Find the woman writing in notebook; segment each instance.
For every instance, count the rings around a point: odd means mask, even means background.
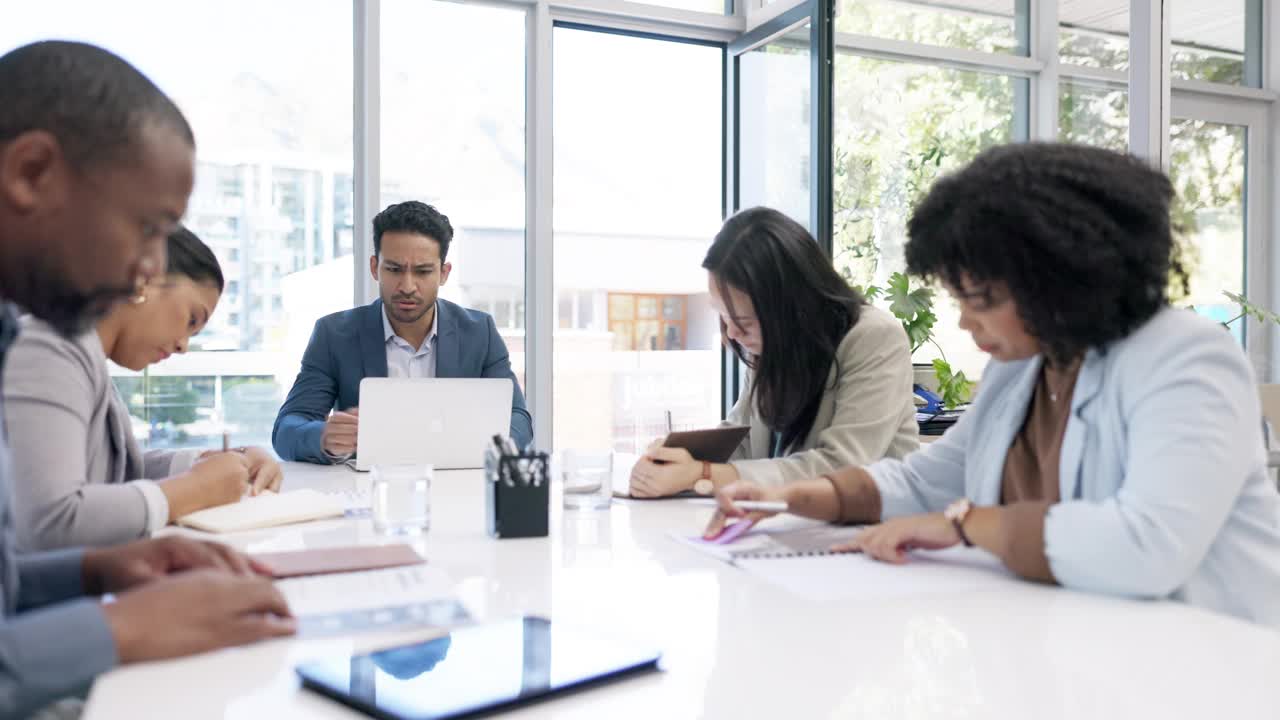
[[[278,489],[281,470],[271,454],[257,447],[225,452],[138,450],[128,408],[114,389],[106,360],[137,372],[187,348],[190,338],[202,329],[214,311],[223,289],[223,276],[213,252],[188,230],[180,228],[167,237],[167,273],[101,318],[96,327],[73,341],[65,339],[38,320],[27,317],[3,367],[3,408],[15,467],[14,508],[19,546],[27,551],[119,543],[144,536],[193,511],[238,500],[248,490]]]
[[[741,478],[767,487],[807,479],[847,465],[903,456],[918,446],[908,339],[899,322],[886,312],[870,305],[842,279],[811,235],[800,225],[775,209],[755,208],[740,212],[725,223],[704,259],[711,305],[720,316],[722,337],[746,368],[746,384],[725,424],[749,426],[750,432],[727,465],[698,462],[685,449],[651,446],[632,470],[630,493],[636,497],[661,497],[692,490],[707,494]]]
[[[1168,179],[1136,158],[1094,148],[1022,143],[986,151],[965,169],[938,182],[910,219],[906,258],[910,273],[940,281],[961,305],[960,324],[991,357],[978,399],[943,438],[906,457],[839,469],[816,480],[772,488],[744,481],[725,488],[707,535],[719,534],[728,517],[762,518],[732,505],[741,500],[782,500],[792,513],[835,522],[872,524],[839,549],[864,552],[879,560],[904,563],[907,551],[972,544],[991,551],[1021,577],[1083,590],[1140,598],[1172,598],[1273,626],[1280,625],[1280,496],[1267,475],[1256,384],[1248,360],[1230,333],[1211,320],[1168,306],[1169,278],[1185,284],[1172,236],[1169,210],[1173,191]]]

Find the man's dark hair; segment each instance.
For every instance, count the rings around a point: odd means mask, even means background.
[[[180,226],[167,236],[167,266],[166,273],[184,276],[197,283],[204,283],[214,286],[221,293],[224,288],[224,278],[218,261],[212,250],[192,232],[185,227]]]
[[[448,218],[430,205],[419,201],[408,201],[388,206],[374,217],[373,224],[375,254],[380,256],[382,235],[387,232],[407,232],[421,235],[436,241],[440,247],[440,260],[444,263],[453,235],[453,229]]]
[[[84,43],[64,41],[43,41],[20,47],[0,57],[0,145],[26,132],[43,129],[55,136],[72,167],[81,168],[101,160],[115,157],[138,141],[140,131],[147,123],[158,123],[173,129],[193,147],[194,139],[190,126],[174,103],[145,76],[126,61],[104,49]]]
[[[731,314],[735,312],[726,288],[733,287],[751,298],[762,335],[763,349],[760,357],[749,356],[737,341],[729,340],[722,320],[722,335],[737,357],[753,369],[752,394],[758,413],[770,428],[780,434],[784,450],[803,440],[811,430],[840,343],[859,319],[865,300],[840,275],[805,227],[775,209],[759,207],[745,210],[728,219],[712,243],[702,266],[711,273]]]
[[[1170,207],[1174,189],[1166,176],[1134,156],[1091,147],[1052,143],[1004,145],[981,153],[969,166],[938,181],[909,220],[905,253],[908,272],[963,288],[962,276],[979,291],[996,282],[1006,285],[1028,331],[1039,341],[1050,361],[1068,363],[1092,347],[1101,348],[1131,333],[1167,304],[1170,281],[1187,285],[1171,226]]]

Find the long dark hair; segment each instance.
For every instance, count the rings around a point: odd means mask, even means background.
[[[772,430],[781,434],[782,448],[789,448],[807,436],[813,424],[839,344],[858,320],[865,301],[835,270],[831,262],[805,228],[779,211],[758,207],[742,211],[727,220],[713,242],[702,266],[712,274],[732,316],[734,312],[727,290],[730,285],[750,297],[759,322],[764,347],[761,356],[749,356],[737,342],[728,338],[723,320],[720,327],[725,341],[753,372],[752,399],[759,415]]]
[[[204,283],[214,286],[220,294],[224,288],[224,278],[218,261],[211,249],[192,232],[184,226],[179,226],[166,237],[167,263],[166,274],[182,275],[198,283]]]
[[[1097,148],[1054,143],[1024,143],[985,150],[968,166],[937,181],[910,219],[905,254],[908,272],[961,287],[963,275],[981,292],[995,282],[1006,285],[1027,328],[1054,363],[1068,363],[1092,347],[1102,347],[1131,333],[1167,305],[1170,281],[1186,287],[1186,276],[1171,229],[1170,204],[1175,193],[1167,177],[1136,157]]]

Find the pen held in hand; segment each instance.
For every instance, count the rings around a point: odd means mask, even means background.
[[[783,501],[761,501],[739,500],[732,503],[736,507],[741,510],[749,512],[769,512],[780,513],[789,511],[789,505]],[[718,503],[714,500],[710,499],[699,499],[691,499],[687,502],[703,506],[718,507]]]

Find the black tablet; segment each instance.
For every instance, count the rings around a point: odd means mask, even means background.
[[[699,430],[674,432],[668,434],[663,444],[666,447],[687,449],[695,460],[717,463],[726,463],[741,444],[751,429],[747,426],[735,426],[726,426]]]
[[[608,639],[606,634],[556,627],[543,618],[526,617],[464,627],[428,642],[361,655],[337,655],[301,665],[296,669],[305,687],[375,717],[390,720],[436,720],[476,716],[516,707],[638,673],[656,670],[660,654],[651,650]]]

